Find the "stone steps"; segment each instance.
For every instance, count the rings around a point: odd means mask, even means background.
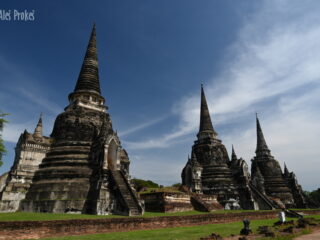
[[[141,215],[140,207],[138,206],[137,201],[136,197],[131,193],[130,189],[128,189],[128,184],[124,178],[120,171],[112,171],[112,175],[115,181],[116,182],[120,192],[126,204],[129,209],[131,215]]]

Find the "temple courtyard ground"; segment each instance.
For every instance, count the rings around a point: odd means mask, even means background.
[[[319,235],[320,233],[316,228],[312,229],[309,228],[303,229],[299,233],[287,234],[270,238],[263,237],[258,234],[258,226],[267,226],[271,227],[279,219],[275,218],[270,218],[272,211],[217,211],[213,214],[216,218],[219,213],[222,218],[228,218],[231,222],[226,223],[206,224],[201,225],[176,227],[177,225],[168,226],[164,228],[154,227],[159,229],[134,230],[124,227],[117,232],[93,234],[84,234],[77,232],[72,232],[75,234],[70,234],[74,229],[68,227],[60,230],[66,231],[64,236],[58,236],[56,234],[42,236],[36,233],[33,238],[31,233],[28,238],[22,238],[22,232],[26,229],[21,229],[19,237],[19,231],[7,231],[0,229],[0,239],[26,239],[77,240],[75,239],[84,240],[120,239],[127,240],[149,239],[162,240],[174,239],[181,240],[198,240],[201,238],[207,237],[214,233],[221,235],[226,240],[239,240],[239,233],[243,226],[242,221],[238,221],[232,222],[234,217],[238,219],[244,215],[251,216],[251,220],[257,218],[256,214],[260,213],[268,217],[269,219],[252,220],[250,225],[253,231],[254,235],[247,239],[259,239],[264,240],[271,239],[286,240],[293,239],[301,234],[309,234],[314,231],[314,235],[304,235],[296,240],[311,239],[320,239]],[[147,213],[142,217],[125,217],[112,215],[108,216],[84,215],[57,214],[41,213],[0,213],[0,224],[11,223],[13,228],[21,223],[29,224],[33,220],[35,225],[30,225],[30,227],[48,223],[66,222],[66,223],[79,221],[80,225],[86,221],[103,221],[111,219],[107,221],[125,221],[128,219],[134,222],[134,219],[137,219],[137,225],[142,224],[138,222],[142,219],[154,221],[158,221],[158,219],[166,219],[167,217],[177,219],[191,218],[195,217],[202,218],[206,218],[212,214],[190,211],[191,212],[173,213]],[[306,218],[312,217],[320,220],[320,214],[306,216]],[[44,231],[47,229],[36,229],[33,231]],[[92,229],[90,233],[94,233],[94,229]]]

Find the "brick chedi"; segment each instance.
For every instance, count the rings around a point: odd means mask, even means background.
[[[207,104],[206,98],[204,92],[203,87],[201,87],[200,123],[199,131],[197,135],[197,139],[193,144],[191,156],[182,172],[182,183],[188,187],[194,192],[207,194],[208,195],[216,195],[219,202],[224,206],[227,204],[230,199],[243,202],[243,204],[251,204],[251,208],[253,209],[253,203],[249,196],[244,199],[240,199],[239,184],[234,177],[233,169],[231,167],[231,163],[226,149],[221,140],[217,138],[217,134],[213,127]],[[241,167],[235,164],[233,168],[238,168]]]
[[[189,158],[187,163],[182,172],[182,185],[186,187],[192,192],[197,194],[216,195],[219,203],[227,209],[239,207],[243,209],[270,209],[284,207],[306,207],[306,200],[301,187],[298,183],[295,174],[286,169],[283,174],[278,161],[271,154],[264,137],[258,118],[256,118],[257,124],[257,142],[256,155],[252,161],[251,170],[251,176],[248,170],[248,165],[242,158],[238,159],[232,145],[232,153],[230,162],[227,151],[221,140],[217,138],[217,134],[213,127],[204,92],[203,87],[201,89],[200,125],[196,140],[192,148],[191,158]]]
[[[298,183],[297,177],[296,176],[294,172],[289,172],[288,168],[287,167],[285,163],[284,166],[284,171],[283,176],[286,182],[288,187],[291,189],[293,196],[294,201],[295,203],[295,207],[300,208],[306,208],[307,206],[308,205],[306,196],[304,195],[302,187]]]
[[[279,163],[271,154],[271,152],[268,147],[265,140],[258,117],[256,117],[257,133],[257,139],[256,156],[252,160],[252,177],[254,185],[267,195],[268,197],[276,200],[280,200],[286,207],[306,207],[303,194],[300,185],[298,185],[294,174],[289,174],[288,170],[283,174]]]
[[[0,212],[13,212],[18,210],[19,208],[20,201],[24,199],[29,188],[32,182],[34,175],[46,153],[48,152],[50,148],[51,142],[50,138],[43,136],[42,131],[43,131],[42,122],[42,116],[41,115],[38,123],[33,133],[28,133],[26,129],[20,136],[15,149],[15,157],[13,165],[10,170],[8,174],[4,174],[1,178],[3,178],[2,184],[0,184]]]
[[[143,213],[143,209],[135,191],[131,186],[129,176],[129,166],[130,162],[127,153],[122,147],[116,132],[112,127],[111,119],[106,107],[104,98],[101,94],[99,79],[97,51],[96,44],[96,29],[94,25],[79,76],[74,91],[69,96],[69,104],[62,113],[57,116],[51,136],[51,142],[50,149],[42,157],[39,169],[35,172],[30,186],[19,206],[19,210],[35,212],[70,213],[108,214],[139,215]]]

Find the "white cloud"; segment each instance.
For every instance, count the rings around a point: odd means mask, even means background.
[[[29,122],[23,122],[25,123],[17,124],[13,124],[9,123],[5,124],[5,126],[3,130],[2,136],[4,140],[9,142],[16,143],[18,140],[21,133],[26,129],[31,129],[35,127],[35,125]]]
[[[304,3],[288,1],[266,1],[261,10],[251,17],[239,32],[239,39],[229,48],[233,59],[225,59],[228,63],[224,65],[220,75],[208,83],[206,87],[207,99],[213,115],[218,116],[219,122],[225,119],[224,115],[234,113],[234,117],[263,102],[288,94],[301,87],[314,83],[316,88],[319,88],[320,72],[318,65],[320,61],[320,45],[317,40],[320,36],[320,16],[316,18],[318,13],[314,7],[306,8]],[[178,125],[172,132],[157,138],[150,139],[140,144],[148,148],[170,146],[170,143],[164,145],[164,141],[173,141],[197,130],[199,119],[199,90],[193,96],[184,98],[174,106],[174,111],[181,117]],[[306,92],[297,93],[297,97],[302,97]],[[305,18],[300,16],[303,12],[298,10],[303,8]],[[291,8],[294,13],[300,17],[292,16]],[[288,21],[281,22],[284,18]],[[258,36],[252,36],[254,32]]]
[[[50,101],[44,97],[42,95],[40,92],[35,92],[29,89],[27,90],[28,89],[19,88],[18,90],[20,94],[28,99],[28,101],[38,105],[46,110],[51,113],[56,115],[62,112],[62,108],[56,104]]]
[[[17,65],[3,56],[0,56],[0,69],[3,74],[2,79],[6,79],[6,83],[0,91],[0,99],[1,111],[10,113],[6,118],[9,122],[5,124],[3,131],[3,139],[6,141],[16,143],[21,133],[26,129],[30,132],[32,132],[36,125],[40,112],[44,112],[44,134],[48,135],[52,125],[49,127],[48,123],[53,124],[53,115],[56,115],[61,112],[63,108],[52,102],[45,95],[45,87],[30,74],[24,71],[22,66]]]
[[[118,136],[122,137],[126,136],[138,131],[146,128],[156,124],[164,120],[168,116],[166,116],[162,117],[156,118],[140,124],[129,129],[119,132]]]
[[[206,94],[215,126],[229,122],[234,122],[239,126],[238,131],[230,131],[221,136],[227,147],[234,143],[239,154],[247,159],[251,159],[255,150],[255,138],[254,111],[261,112],[261,120],[266,137],[271,149],[275,156],[280,162],[287,161],[288,167],[296,172],[303,184],[310,188],[315,186],[312,181],[319,182],[320,178],[315,165],[320,154],[320,149],[317,144],[320,131],[318,124],[320,117],[319,107],[320,79],[320,45],[318,39],[320,39],[320,4],[316,1],[271,1],[267,0],[256,13],[248,17],[244,25],[239,31],[238,38],[229,50],[220,73],[206,84]],[[193,96],[187,96],[174,106],[173,110],[179,117],[179,123],[171,132],[145,141],[128,144],[131,149],[168,148],[184,139],[186,135],[197,132],[199,120],[199,107],[200,93],[198,89]],[[252,116],[252,124],[238,120],[239,116],[245,116],[249,114]],[[306,171],[309,177],[304,178]]]

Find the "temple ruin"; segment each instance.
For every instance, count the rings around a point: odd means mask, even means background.
[[[108,108],[105,104],[105,99],[101,94],[99,78],[96,42],[96,29],[94,25],[79,76],[74,91],[68,95],[69,105],[57,117],[50,137],[42,136],[42,121],[41,117],[33,134],[26,131],[21,135],[16,147],[16,155],[14,164],[9,173],[2,176],[0,180],[2,184],[0,190],[0,211],[22,211],[60,213],[76,213],[105,214],[142,215],[144,210],[140,200],[130,182],[129,169],[130,162],[127,153],[122,147],[117,132],[113,130]]]
[[[12,212],[19,211],[61,213],[83,213],[104,215],[108,214],[141,215],[144,211],[144,205],[135,191],[131,184],[129,172],[130,161],[127,152],[122,147],[117,132],[113,129],[110,115],[100,88],[96,42],[96,29],[94,25],[77,82],[73,92],[68,95],[69,103],[61,114],[57,116],[50,137],[44,136],[41,115],[33,134],[25,130],[20,136],[15,149],[15,157],[13,165],[9,172],[4,174],[0,178],[0,212]],[[237,157],[233,145],[230,159],[226,148],[213,127],[203,87],[201,87],[200,124],[199,131],[192,147],[191,154],[181,174],[182,182],[181,192],[165,193],[148,193],[143,196],[149,211],[181,211],[194,209],[204,211],[211,211],[215,209],[270,209],[286,207],[295,208],[303,208],[307,207],[306,199],[294,173],[289,171],[285,165],[283,173],[278,161],[272,156],[266,143],[258,117],[256,118],[257,128],[257,146],[255,155],[252,161],[250,174],[245,160]]]
[[[306,208],[306,201],[301,187],[298,183],[294,173],[290,173],[285,166],[284,174],[282,171],[278,161],[271,155],[264,138],[258,117],[256,118],[257,124],[257,142],[256,155],[252,160],[251,176],[246,161],[238,158],[232,145],[232,154],[230,159],[226,149],[213,127],[203,87],[201,87],[200,126],[197,138],[192,148],[191,155],[182,171],[182,184],[187,187],[190,191],[197,194],[216,195],[219,203],[228,209],[232,208],[253,209],[269,209],[285,207],[291,207]]]

